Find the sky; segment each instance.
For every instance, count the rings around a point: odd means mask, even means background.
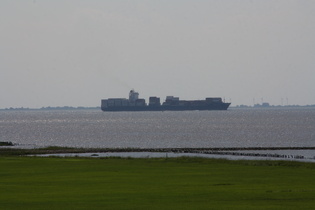
[[[221,97],[235,106],[240,104],[251,105],[255,103],[267,102],[273,105],[300,105],[315,104],[315,0],[152,0],[0,0],[0,108],[17,107],[39,108],[50,106],[100,106],[101,99],[116,97],[127,98],[130,89],[134,89],[148,101],[149,96],[159,96],[163,102],[167,95],[177,96],[184,100],[203,99],[207,97]]]

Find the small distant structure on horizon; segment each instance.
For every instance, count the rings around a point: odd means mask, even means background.
[[[261,104],[255,104],[254,106],[255,108],[259,108],[264,107],[262,108],[270,107],[270,104],[268,102],[264,102]]]

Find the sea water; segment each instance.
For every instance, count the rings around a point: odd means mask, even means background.
[[[19,145],[35,147],[50,146],[82,147],[123,148],[180,148],[227,147],[315,147],[315,108],[269,108],[261,109],[255,108],[241,109],[231,108],[226,111],[176,111],[154,112],[103,112],[99,110],[58,110],[50,111],[46,110],[26,111],[0,111],[0,141],[9,141]]]

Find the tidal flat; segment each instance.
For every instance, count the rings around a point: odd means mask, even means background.
[[[20,156],[16,150],[14,154],[4,153],[2,148],[0,160],[0,201],[2,209],[149,209],[268,209],[313,209],[315,202],[315,184],[314,180],[315,174],[315,163],[288,161],[250,161],[246,160],[236,161],[217,159],[183,157],[179,158],[116,158],[110,157],[106,158],[56,157],[32,157]]]

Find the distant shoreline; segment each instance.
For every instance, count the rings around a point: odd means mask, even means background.
[[[65,106],[61,107],[57,106],[58,107],[50,107],[34,108],[26,108],[22,107],[18,108],[12,108],[14,107],[0,109],[0,111],[29,111],[46,110],[95,110],[102,109],[99,107],[83,107],[81,106],[77,107]]]
[[[284,106],[280,105],[264,105],[266,106],[257,104],[253,106],[244,105],[230,106],[230,108],[256,108],[254,109],[259,108],[268,108],[266,109],[271,108],[298,108],[311,107],[315,107],[315,104],[311,105],[282,105]]]
[[[25,107],[15,108],[12,107],[8,108],[4,108],[0,109],[0,111],[27,111],[54,110],[101,110],[101,107],[88,107],[78,106],[80,107],[65,106],[61,107],[57,106],[58,107],[52,107],[32,108],[23,108]],[[244,105],[230,106],[229,110],[230,109],[260,109],[279,108],[313,108],[315,107],[315,103],[314,105],[287,105],[283,106],[279,105],[274,105],[264,106],[258,105],[252,106]]]

